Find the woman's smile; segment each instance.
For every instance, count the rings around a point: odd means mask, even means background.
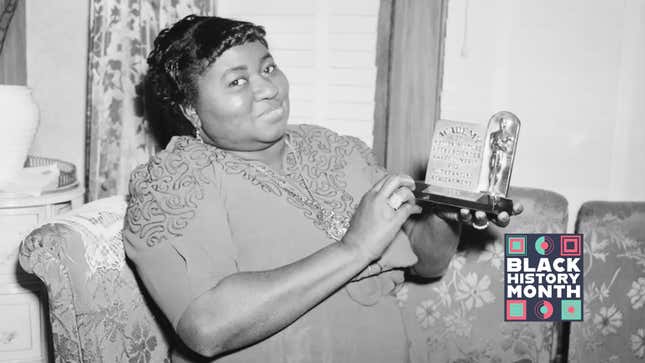
[[[261,112],[256,118],[258,121],[265,122],[270,122],[282,120],[281,119],[284,114],[284,107],[281,105],[278,106],[272,107],[268,107],[265,111]]]
[[[220,147],[228,150],[245,151],[263,150],[281,140],[284,135],[289,114],[289,85],[286,77],[282,72],[265,46],[259,42],[251,42],[232,47],[224,52],[220,56],[198,80],[198,93],[197,112],[201,120],[202,128],[209,141]]]

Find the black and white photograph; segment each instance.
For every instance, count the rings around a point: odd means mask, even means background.
[[[645,0],[0,0],[0,363],[189,362],[252,363],[645,363]]]

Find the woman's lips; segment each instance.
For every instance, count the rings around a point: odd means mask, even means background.
[[[284,113],[284,108],[280,106],[277,107],[264,112],[257,117],[260,120],[272,121],[281,118]]]

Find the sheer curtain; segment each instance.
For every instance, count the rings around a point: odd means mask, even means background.
[[[90,6],[87,107],[86,154],[86,183],[89,201],[117,194],[127,193],[129,175],[135,166],[146,161],[155,150],[154,141],[147,131],[147,123],[143,118],[139,99],[137,95],[137,87],[146,71],[146,57],[158,32],[188,14],[214,14],[215,0],[93,0]]]

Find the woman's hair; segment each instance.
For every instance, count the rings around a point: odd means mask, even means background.
[[[146,115],[152,131],[161,147],[165,146],[172,136],[181,135],[194,135],[195,129],[183,114],[181,107],[195,104],[198,95],[197,78],[224,52],[230,48],[244,43],[258,41],[268,48],[263,27],[251,23],[226,18],[190,15],[161,31],[154,42],[154,47],[147,59],[149,66],[145,81],[145,103]]]

